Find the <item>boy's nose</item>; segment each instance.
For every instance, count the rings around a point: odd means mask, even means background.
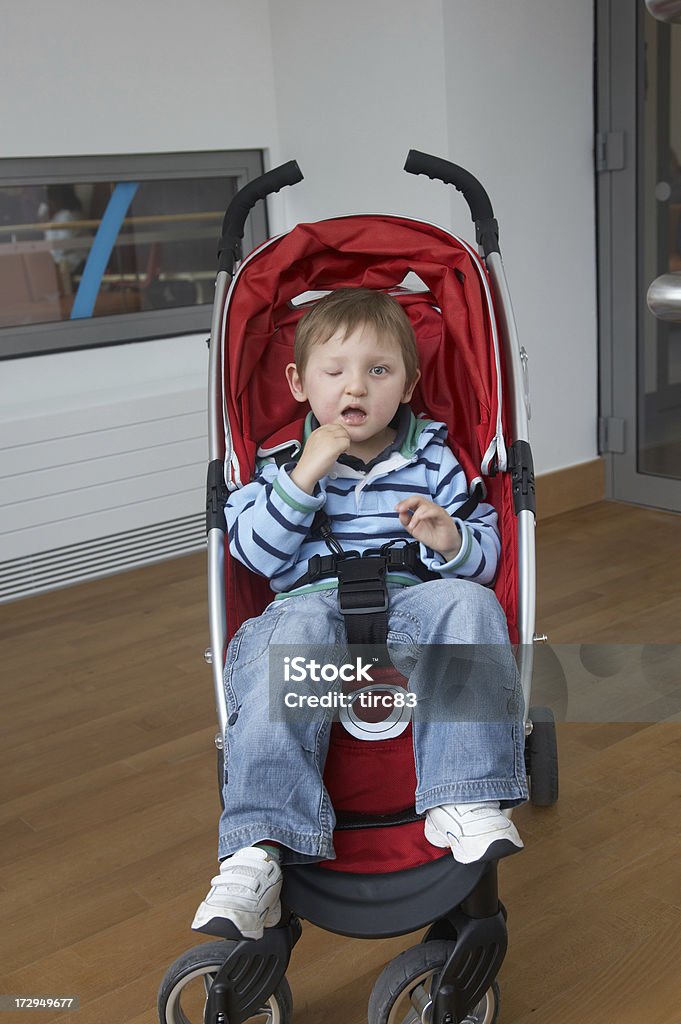
[[[359,376],[348,381],[346,385],[346,393],[353,395],[360,395],[366,393],[366,385],[362,377]]]

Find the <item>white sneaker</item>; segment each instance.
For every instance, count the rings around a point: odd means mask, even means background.
[[[195,930],[213,935],[230,934],[229,925],[225,931],[225,922],[231,922],[245,939],[258,939],[262,937],[264,928],[276,925],[281,917],[280,895],[282,884],[282,873],[279,864],[262,848],[248,846],[220,863],[220,874],[211,880],[212,887],[205,899],[199,906],[191,926]]]
[[[498,800],[484,803],[450,804],[429,809],[426,813],[425,830],[426,839],[433,845],[443,848],[450,847],[454,857],[458,862],[466,864],[481,860],[494,843],[506,840],[520,849],[524,846],[516,828],[499,806]],[[501,847],[491,853],[495,856],[503,855],[505,850]]]

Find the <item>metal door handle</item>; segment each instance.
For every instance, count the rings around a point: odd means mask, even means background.
[[[651,14],[658,20],[673,23],[677,23],[681,22],[681,0],[645,0],[646,5]]]
[[[647,303],[650,310],[657,318],[666,321],[681,322],[681,272],[662,274],[652,282],[647,293]]]

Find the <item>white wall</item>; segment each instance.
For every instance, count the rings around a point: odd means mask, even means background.
[[[11,157],[263,147],[269,166],[295,156],[307,180],[276,198],[271,211],[275,231],[303,220],[356,212],[393,212],[422,217],[470,236],[470,221],[463,201],[440,184],[401,171],[410,146],[468,165],[485,183],[495,204],[521,339],[530,355],[534,418],[531,426],[537,471],[544,472],[591,459],[596,455],[597,376],[592,109],[592,2],[583,0],[393,0],[204,0],[190,7],[153,0],[99,4],[86,0],[6,5],[0,37],[0,82],[5,98],[2,153]],[[185,375],[191,386],[205,374],[206,352],[200,340],[175,340],[0,363],[0,403],[4,422],[25,418],[27,405],[38,411],[80,407],[95,392],[116,392],[123,400],[131,386],[169,393]]]
[[[347,0],[342,5],[325,0],[272,0],[272,34],[278,124],[283,153],[298,158],[307,180],[284,196],[286,223],[354,212],[398,212],[434,221],[472,239],[472,226],[466,204],[454,189],[400,171],[409,147],[449,158],[473,171],[487,187],[500,223],[502,249],[522,343],[529,352],[533,411],[531,435],[537,471],[546,472],[597,457],[597,353],[592,86],[592,0],[423,0]]]
[[[442,0],[346,0],[341,5],[327,0],[271,0],[273,55],[278,124],[283,152],[298,159],[306,181],[283,194],[288,223],[354,213],[400,213],[444,223],[449,215],[447,193],[401,171],[409,148],[440,153],[446,146],[447,125]]]
[[[500,225],[500,240],[521,340],[529,354],[533,416],[530,429],[536,468],[542,473],[597,457],[597,328],[596,295],[593,92],[593,0],[481,0],[444,4],[450,155],[485,179]]]
[[[33,0],[30,4],[4,3],[0,39],[0,74],[5,98],[2,147],[4,156],[32,156],[196,150],[272,146],[276,141],[267,0],[202,0],[192,5],[165,0],[117,0],[116,4],[95,0]]]

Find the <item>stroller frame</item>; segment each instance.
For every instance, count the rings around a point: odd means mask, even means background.
[[[409,933],[431,923],[422,945],[407,951],[418,967],[421,958],[429,970],[413,973],[407,988],[416,1022],[428,1024],[491,1024],[498,1014],[498,987],[494,981],[507,947],[506,912],[497,895],[497,861],[458,866],[453,876],[451,858],[443,858],[410,870],[390,874],[390,891],[378,883],[387,876],[348,875],[320,870],[316,865],[286,867],[280,926],[266,930],[261,940],[230,939],[188,952],[169,968],[158,998],[161,1024],[179,1024],[187,1019],[175,1011],[181,987],[201,949],[217,945],[225,961],[204,972],[207,998],[204,1014],[205,1024],[239,1024],[264,1007],[272,1024],[286,1024],[290,1017],[290,995],[284,976],[293,946],[301,935],[299,916],[341,935],[376,938]],[[498,241],[498,228],[486,190],[470,172],[450,162],[411,149],[404,170],[453,185],[464,195],[476,228],[476,240],[489,277],[481,275],[488,302],[493,306],[499,323],[492,317],[495,350],[503,345],[509,386],[512,441],[507,464],[497,469],[511,473],[518,535],[518,643],[516,655],[526,711],[530,706],[535,619],[534,475],[528,433],[529,407],[526,352],[520,346]],[[205,655],[212,668],[219,731],[216,737],[220,780],[227,712],[223,684],[223,667],[227,644],[224,543],[226,528],[224,510],[228,495],[224,470],[233,453],[229,422],[223,419],[221,331],[230,292],[249,258],[239,263],[245,221],[257,201],[303,179],[296,161],[291,161],[251,182],[232,200],[223,224],[210,339],[207,516],[210,646]],[[552,776],[537,803],[554,803],[557,796],[554,725],[546,709],[539,709],[541,749],[531,752],[532,771]],[[381,1017],[396,980],[390,969],[407,955],[403,953],[381,974],[370,1003],[370,1021],[393,1022],[393,1011]],[[525,722],[527,745],[532,744],[531,714]],[[273,238],[257,249],[258,254],[278,239]],[[455,240],[473,254],[474,250],[459,237]]]
[[[512,474],[518,534],[519,579],[518,584],[518,624],[519,642],[517,656],[525,707],[529,709],[535,636],[536,590],[534,473],[529,438],[529,395],[526,352],[520,345],[507,281],[499,247],[498,228],[487,192],[471,173],[449,161],[411,150],[405,165],[407,173],[427,175],[461,191],[470,208],[480,252],[489,273],[493,303],[499,319],[500,337],[495,338],[495,346],[503,345],[508,362],[507,368],[510,385],[511,427],[514,439],[508,468]],[[246,185],[233,200],[225,216],[219,254],[219,268],[216,280],[210,339],[208,417],[209,474],[207,492],[207,529],[209,564],[209,611],[210,645],[208,659],[212,665],[219,734],[224,735],[227,717],[222,675],[226,645],[226,602],[224,588],[224,517],[222,513],[227,494],[224,478],[224,464],[231,456],[231,437],[225,439],[222,429],[222,355],[220,341],[223,317],[230,290],[248,258],[238,265],[241,241],[248,214],[257,201],[299,182],[303,177],[295,161],[290,161]],[[260,247],[258,253],[278,239],[274,237]],[[457,238],[468,250],[473,251],[464,240]],[[485,291],[489,292],[489,284],[484,280]]]

